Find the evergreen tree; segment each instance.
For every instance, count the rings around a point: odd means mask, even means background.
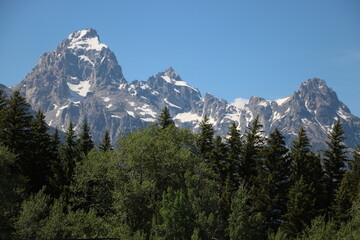
[[[50,175],[49,177],[50,191],[54,197],[59,197],[63,189],[63,183],[65,176],[62,163],[60,156],[60,145],[61,143],[57,127],[54,133],[51,137],[50,144],[51,142],[51,156],[52,156],[50,164]]]
[[[91,137],[90,130],[87,120],[84,120],[83,123],[82,128],[82,132],[81,132],[77,141],[77,145],[79,152],[84,154],[85,156],[94,148],[94,144]]]
[[[308,226],[315,215],[316,215],[314,211],[315,207],[315,199],[313,198],[315,190],[312,184],[306,183],[301,175],[299,180],[297,180],[291,188],[289,194],[289,200],[287,204],[287,212],[284,217],[285,219],[283,224],[281,227],[282,229],[289,237],[294,238],[298,236],[304,228]]]
[[[7,100],[7,106],[3,114],[4,119],[3,130],[2,143],[12,152],[17,154],[18,158],[17,162],[23,174],[27,177],[29,172],[27,172],[30,163],[29,158],[30,147],[31,141],[31,124],[32,116],[30,112],[30,105],[26,101],[24,97],[22,97],[18,91],[15,91],[10,99]]]
[[[262,155],[264,162],[264,166],[260,171],[256,183],[255,191],[256,197],[254,201],[257,209],[263,213],[267,221],[268,227],[275,233],[282,222],[282,218],[286,211],[286,206],[289,188],[290,187],[289,180],[290,167],[289,150],[286,148],[284,138],[277,128],[270,135],[266,145],[263,150]]]
[[[30,183],[32,188],[32,192],[36,192],[40,190],[45,184],[47,186],[50,169],[50,163],[52,156],[50,136],[48,133],[49,129],[45,121],[45,117],[43,113],[39,110],[36,115],[32,122],[32,129],[31,136],[32,134],[31,151],[31,164],[29,164],[30,169],[29,170]]]
[[[62,182],[62,187],[64,195],[65,200],[68,200],[68,195],[69,193],[68,188],[72,181],[72,178],[74,171],[75,166],[80,157],[76,142],[76,136],[74,131],[72,122],[70,121],[69,125],[66,132],[65,140],[65,144],[61,146],[61,151],[60,151],[63,168],[64,174],[64,178]]]
[[[3,140],[2,140],[4,136],[3,135],[4,125],[5,121],[4,116],[4,112],[7,105],[6,97],[2,89],[0,89],[0,144],[2,144]]]
[[[252,188],[254,180],[256,178],[258,171],[258,166],[260,162],[260,155],[265,139],[260,135],[263,131],[261,130],[262,126],[259,121],[259,116],[257,116],[250,126],[245,135],[245,141],[243,146],[242,157],[241,161],[242,161],[241,171],[240,171],[245,182]]]
[[[171,117],[167,106],[165,106],[162,111],[158,118],[158,126],[163,129],[170,126],[174,126],[175,125],[174,122]]]
[[[213,151],[214,147],[214,131],[213,126],[210,122],[209,124],[209,119],[207,115],[204,115],[204,117],[200,123],[200,131],[199,136],[197,141],[197,145],[201,156],[202,156],[205,161],[209,161],[210,159],[211,152]]]
[[[356,149],[353,152],[353,156],[354,160],[349,164],[350,170],[350,171],[348,174],[348,178],[349,184],[348,182],[349,192],[351,192],[353,196],[351,200],[353,200],[354,197],[359,195],[360,191],[360,144],[358,144]]]
[[[345,173],[345,165],[348,160],[346,155],[346,151],[344,151],[348,148],[344,145],[343,141],[345,140],[344,133],[340,120],[338,120],[333,127],[332,132],[328,134],[328,139],[330,140],[326,142],[329,149],[323,152],[325,156],[324,161],[324,166],[326,181],[327,203],[329,207],[332,204],[336,196],[336,194],[340,186],[343,177]]]
[[[231,186],[232,192],[235,192],[238,187],[239,183],[240,162],[241,158],[242,150],[242,141],[240,133],[235,122],[233,122],[229,129],[227,141],[228,152],[228,156],[226,160],[226,166],[223,167],[226,171],[226,175],[229,179]]]
[[[236,193],[231,205],[231,212],[228,220],[229,224],[229,228],[228,228],[230,240],[250,240],[252,239],[257,240],[266,239],[266,235],[265,222],[263,216],[258,212],[253,212],[249,205],[250,196],[243,186],[240,186]]]
[[[100,151],[104,152],[113,150],[111,143],[111,142],[108,130],[106,130],[105,133],[104,138],[102,142],[99,146]]]
[[[217,136],[215,137],[214,148],[211,154],[211,167],[212,165],[214,171],[218,174],[221,179],[222,180],[226,179],[225,172],[224,173],[225,167],[225,161],[227,157],[227,148],[225,144],[224,144],[221,136]]]
[[[195,222],[195,218],[192,212],[191,205],[186,194],[182,189],[175,191],[171,188],[168,189],[163,195],[161,203],[160,214],[162,218],[162,224],[155,226],[156,239],[180,239],[178,240],[186,239],[190,239],[192,235]]]
[[[351,194],[354,194],[349,192],[349,180],[348,178],[349,174],[345,174],[337,191],[336,194],[334,201],[331,207],[332,216],[333,216],[335,222],[338,226],[342,223],[346,222],[350,219],[351,199]]]

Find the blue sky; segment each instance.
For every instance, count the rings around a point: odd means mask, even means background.
[[[253,95],[260,96],[270,100],[285,97],[297,90],[301,83],[312,77],[322,78],[337,92],[340,99],[348,106],[355,115],[360,116],[360,1],[356,0],[300,0],[263,1],[251,0],[196,0],[136,0],[100,1],[66,0],[58,1],[44,0],[40,1],[0,0],[0,83],[10,86],[20,82],[35,65],[41,55],[53,49],[73,31],[91,27],[96,29],[102,42],[108,45],[115,54],[127,80],[146,80],[150,76],[162,71],[171,66],[191,85],[200,89],[203,94],[207,92],[231,102],[235,97],[248,98]]]

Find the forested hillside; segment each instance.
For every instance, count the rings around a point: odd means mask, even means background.
[[[159,239],[356,239],[360,236],[360,144],[354,152],[350,152],[344,144],[344,133],[341,121],[337,121],[325,142],[328,147],[322,151],[313,152],[305,130],[301,128],[290,149],[285,146],[285,139],[277,128],[265,139],[258,117],[254,120],[242,136],[235,123],[230,126],[227,138],[217,136],[206,115],[201,122],[199,134],[195,134],[189,129],[176,128],[166,106],[154,124],[121,137],[117,143],[111,142],[108,131],[104,132],[103,142],[98,146],[94,146],[87,121],[82,122],[81,133],[76,137],[72,122],[67,128],[65,142],[61,142],[57,131],[50,135],[43,114],[40,110],[33,116],[25,99],[17,92],[6,98],[0,89],[0,198],[0,239],[55,239],[78,238]]]

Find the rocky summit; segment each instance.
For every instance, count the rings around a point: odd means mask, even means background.
[[[351,148],[360,142],[360,119],[352,114],[346,105],[339,100],[336,93],[326,85],[325,81],[317,78],[311,79],[301,84],[300,89],[287,97],[272,101],[257,97],[252,97],[242,106],[236,106],[209,94],[202,96],[199,90],[189,85],[170,67],[164,71],[152,76],[146,81],[139,81],[127,82],[114,54],[107,45],[101,42],[97,32],[93,29],[85,29],[71,34],[53,51],[43,54],[34,69],[18,84],[11,88],[21,92],[35,110],[40,109],[44,112],[49,125],[65,131],[70,121],[74,123],[76,131],[80,131],[83,119],[88,119],[95,142],[99,142],[107,128],[114,142],[122,133],[130,132],[155,122],[163,107],[167,105],[176,124],[181,127],[188,127],[196,131],[204,115],[208,116],[218,135],[226,136],[230,124],[235,121],[242,132],[246,131],[248,125],[258,115],[266,136],[277,128],[285,135],[288,143],[294,140],[300,127],[304,126],[312,143],[319,148],[323,147],[328,133],[337,119],[341,119],[347,138],[346,142]]]

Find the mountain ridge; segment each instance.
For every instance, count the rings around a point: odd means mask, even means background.
[[[360,119],[352,114],[346,105],[339,100],[336,93],[326,85],[326,81],[316,78],[311,79],[301,84],[299,90],[285,98],[274,100],[267,100],[263,98],[254,96],[243,102],[242,107],[238,107],[223,99],[219,99],[207,92],[203,97],[200,91],[182,80],[181,76],[171,67],[150,77],[145,81],[136,81],[128,82],[125,78],[114,54],[107,45],[101,42],[95,29],[86,29],[73,32],[53,50],[42,55],[34,69],[18,84],[11,88],[21,92],[28,100],[34,109],[42,109],[50,126],[59,128],[64,131],[71,120],[75,125],[75,130],[79,132],[82,120],[87,119],[96,142],[100,141],[104,132],[108,129],[113,140],[125,132],[130,132],[154,122],[164,106],[168,106],[171,114],[176,124],[181,127],[188,127],[196,131],[202,118],[206,113],[218,134],[226,137],[229,125],[235,120],[243,134],[249,124],[258,114],[266,136],[277,127],[286,136],[288,145],[294,139],[299,128],[304,125],[311,141],[319,146],[324,143],[327,133],[336,120],[341,118],[348,138],[347,144],[353,148],[360,140]]]

